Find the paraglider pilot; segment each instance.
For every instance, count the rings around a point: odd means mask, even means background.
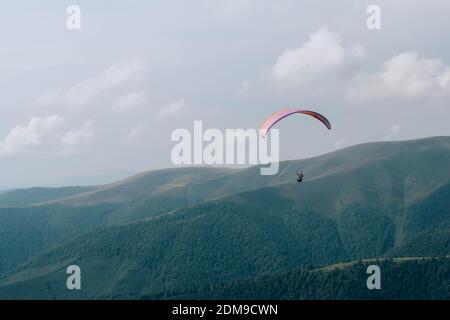
[[[297,182],[302,182],[303,178],[303,171],[300,172],[300,173],[297,171],[296,170],[297,176]]]

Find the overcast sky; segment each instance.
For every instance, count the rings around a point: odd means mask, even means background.
[[[415,1],[409,0],[369,1],[207,0],[125,1],[28,1],[16,0],[0,5],[0,181],[0,187],[76,184],[84,177],[97,177],[172,166],[169,153],[174,144],[169,137],[175,128],[193,129],[193,120],[202,120],[205,128],[257,128],[267,115],[278,109],[288,107],[306,107],[320,112],[330,118],[333,128],[330,132],[310,119],[287,119],[279,124],[282,159],[304,158],[363,142],[383,140],[398,140],[450,134],[449,118],[450,114],[450,0]],[[81,7],[81,29],[69,31],[66,26],[66,9],[71,3]],[[366,9],[372,3],[381,8],[381,30],[368,30]]]

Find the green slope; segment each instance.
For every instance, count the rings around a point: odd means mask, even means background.
[[[112,210],[117,209],[107,205],[100,205],[89,207],[80,207],[76,208],[57,205],[51,206],[36,206],[24,208],[0,208],[0,274],[11,270],[15,268],[20,264],[41,251],[100,226],[106,226],[108,222],[108,216]]]
[[[450,299],[450,258],[446,257],[436,258],[384,259],[327,266],[320,269],[300,269],[277,275],[265,275],[249,279],[214,285],[203,288],[197,288],[182,292],[161,293],[153,296],[142,296],[141,299],[258,299],[380,299]],[[379,265],[381,272],[381,290],[368,290],[366,286],[367,274],[367,266],[372,264]]]
[[[450,169],[450,137],[435,137],[425,139],[397,142],[385,142],[369,143],[350,147],[313,158],[302,160],[284,161],[280,163],[280,169],[278,174],[271,176],[261,176],[259,172],[260,168],[256,166],[245,169],[238,170],[214,168],[194,167],[149,171],[103,187],[97,190],[60,200],[61,202],[74,205],[93,204],[107,202],[127,202],[145,197],[162,195],[174,198],[182,196],[197,200],[209,200],[260,188],[266,186],[272,186],[295,182],[295,170],[300,169],[304,170],[306,181],[337,174],[345,174],[368,168],[377,168],[373,172],[377,186],[385,183],[394,184],[398,176],[407,187],[406,202],[425,197],[435,189],[449,182],[449,176],[441,173],[446,169]],[[368,179],[372,178],[370,172],[366,174]]]
[[[450,252],[449,242],[450,138],[439,137],[405,142],[364,144],[311,159],[283,162],[278,176],[260,177],[257,167],[240,170],[189,168],[154,171],[94,191],[65,198],[62,203],[71,205],[47,205],[44,213],[39,214],[26,208],[0,210],[3,246],[0,255],[8,264],[2,268],[9,273],[0,280],[0,297],[8,297],[14,292],[17,297],[73,298],[138,297],[226,282],[271,273],[286,272],[300,266],[336,263],[346,260],[388,256],[416,256],[445,255]],[[65,289],[65,267],[73,262],[83,269],[84,290],[75,294]],[[291,183],[296,168],[305,169],[308,177],[303,184]],[[56,245],[44,253],[36,253]],[[18,265],[33,256],[26,264]]]
[[[339,261],[345,257],[335,228],[330,221],[308,211],[298,211],[272,212],[261,207],[246,205],[237,205],[229,201],[219,202],[181,211],[174,215],[170,215],[149,221],[125,226],[110,228],[87,235],[37,257],[22,267],[20,271],[5,279],[3,284],[7,286],[25,282],[25,287],[43,281],[50,284],[64,274],[64,262],[79,264],[88,279],[82,294],[90,298],[106,296],[128,292],[133,296],[192,285],[199,285],[283,270],[289,270],[301,264]],[[67,295],[62,287],[51,287],[52,292],[58,297]],[[317,230],[315,233],[305,232],[312,229]],[[328,243],[327,249],[320,243]],[[315,253],[316,248],[321,250],[320,254]]]
[[[92,191],[64,198],[57,201],[59,203],[73,205],[86,205],[102,203],[126,203],[148,197],[166,195],[171,191],[175,191],[176,196],[182,193],[192,185],[201,182],[208,183],[209,180],[227,175],[234,172],[235,170],[224,168],[194,167],[187,167],[183,168],[155,170],[141,173],[115,183],[109,184]],[[198,194],[194,198],[198,198],[202,195]]]
[[[32,293],[45,283],[54,298],[135,298],[170,292],[178,292],[191,288],[197,288],[259,275],[284,272],[300,266],[329,264],[347,260],[389,255],[390,251],[395,250],[395,230],[397,226],[386,216],[370,207],[356,207],[352,205],[333,215],[325,215],[308,206],[302,208],[277,196],[278,188],[274,187],[250,192],[161,216],[148,221],[98,230],[32,259],[15,273],[0,281],[0,297],[11,294],[12,287],[17,297],[43,297]],[[407,247],[415,249],[422,246],[427,256],[431,252],[450,253],[449,242],[423,243],[421,239],[414,238],[415,230],[403,226],[407,238],[402,245],[405,256],[417,252]],[[66,267],[73,263],[81,266],[85,277],[84,290],[74,295],[62,286]],[[429,227],[429,231],[441,232],[442,228]]]

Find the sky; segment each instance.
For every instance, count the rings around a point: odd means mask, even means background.
[[[323,113],[331,121],[333,128],[330,132],[310,119],[291,118],[279,123],[281,159],[299,159],[317,155],[356,144],[373,141],[401,140],[435,136],[450,135],[450,44],[448,40],[450,33],[450,2],[445,0],[420,1],[416,0],[351,0],[333,1],[269,0],[116,1],[112,0],[32,1],[17,0],[0,4],[0,188],[67,185],[104,182],[109,179],[145,170],[171,167],[172,132],[178,128],[193,129],[194,120],[202,120],[204,128],[257,128],[268,115],[281,108],[304,107]],[[67,28],[67,7],[77,4],[81,14],[81,29],[72,31]],[[369,15],[366,11],[370,4],[380,7],[380,29],[369,30],[366,23]]]

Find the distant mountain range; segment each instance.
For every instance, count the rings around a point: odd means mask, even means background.
[[[0,194],[0,298],[32,298],[51,299],[168,298],[179,297],[202,298],[215,297],[238,298],[330,298],[332,292],[326,288],[332,274],[335,286],[344,286],[336,298],[450,298],[449,282],[439,280],[450,273],[450,264],[447,257],[450,253],[450,137],[435,137],[426,139],[362,144],[313,158],[281,162],[279,174],[272,176],[259,176],[259,166],[242,169],[190,167],[145,172],[112,184],[91,187],[41,188],[8,191]],[[324,266],[362,259],[378,259],[384,267],[397,275],[383,291],[371,294],[350,294],[351,286],[360,282],[364,286],[366,276],[362,261],[334,271]],[[71,264],[80,265],[83,276],[83,290],[67,291],[65,268]],[[394,283],[406,285],[412,280],[420,282],[402,296]],[[304,170],[304,183],[296,183],[295,170]],[[414,280],[410,270],[419,270]],[[303,284],[292,287],[296,278]],[[354,279],[348,283],[344,280],[347,276]],[[415,257],[406,260],[399,257]]]

